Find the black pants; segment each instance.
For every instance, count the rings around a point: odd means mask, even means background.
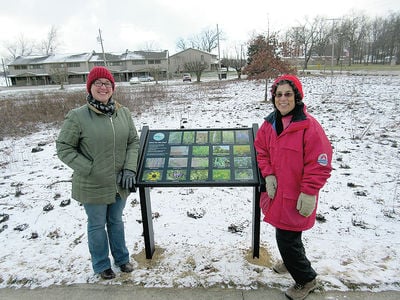
[[[296,283],[303,285],[308,282],[313,280],[317,275],[315,271],[311,266],[311,262],[307,259],[305,251],[302,240],[302,232],[297,232],[284,230],[276,228],[276,237],[277,243],[281,256],[286,267]]]

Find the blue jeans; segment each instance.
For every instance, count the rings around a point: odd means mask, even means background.
[[[92,266],[95,273],[100,273],[105,270],[111,268],[111,265],[109,257],[109,249],[111,249],[111,253],[117,266],[121,266],[121,265],[129,262],[129,253],[125,243],[124,224],[122,219],[122,215],[126,202],[125,200],[121,199],[119,195],[116,195],[116,202],[112,204],[98,205],[100,204],[85,204],[83,205],[88,218],[87,228],[88,238],[88,244],[92,262]]]

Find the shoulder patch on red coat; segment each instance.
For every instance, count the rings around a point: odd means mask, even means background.
[[[328,155],[325,153],[323,153],[319,155],[317,161],[320,165],[325,166],[329,165],[328,164]]]

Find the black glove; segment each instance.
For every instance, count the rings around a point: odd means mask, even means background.
[[[122,170],[121,170],[117,177],[117,184],[119,184],[121,185],[123,189],[128,189],[132,192],[136,192],[136,174],[135,172],[128,169],[124,169]]]

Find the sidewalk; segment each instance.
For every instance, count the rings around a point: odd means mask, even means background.
[[[73,300],[74,299],[85,299],[106,300],[115,299],[122,300],[127,299],[150,300],[211,300],[218,299],[241,300],[285,300],[286,298],[283,291],[275,289],[266,289],[262,288],[255,290],[245,290],[212,288],[208,289],[198,288],[191,289],[187,288],[147,288],[131,285],[111,285],[89,284],[78,284],[80,285],[60,286],[53,286],[48,288],[26,289],[22,288],[16,289],[4,288],[0,289],[0,299],[21,300],[44,299],[48,300],[57,299]],[[343,299],[350,300],[395,300],[400,299],[400,291],[392,291],[375,293],[369,292],[321,292],[317,291],[308,295],[307,300],[339,300]]]

